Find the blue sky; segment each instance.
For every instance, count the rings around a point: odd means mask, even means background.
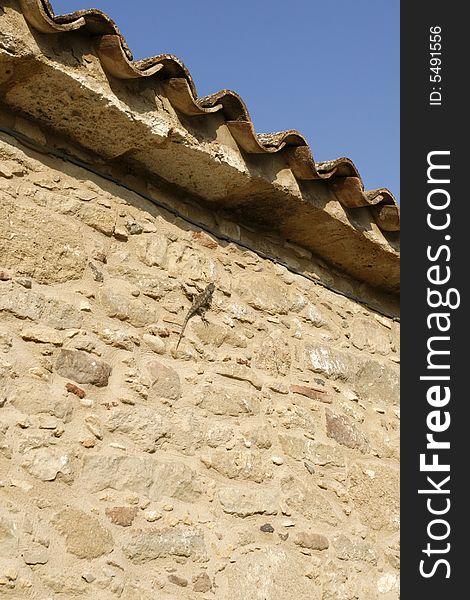
[[[115,19],[137,59],[165,52],[175,54],[188,66],[195,80],[200,96],[226,88],[236,90],[245,100],[258,132],[298,129],[309,140],[316,161],[348,156],[353,160],[361,172],[366,188],[388,187],[398,199],[399,193],[399,0],[337,0],[331,3],[314,0],[281,1],[277,0],[196,1],[192,0],[173,2],[161,0],[51,0],[56,13],[91,7],[99,8]]]

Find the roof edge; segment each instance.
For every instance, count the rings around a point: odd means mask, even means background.
[[[300,181],[317,180],[328,180],[339,202],[346,208],[368,207],[381,231],[394,232],[400,230],[400,211],[394,195],[387,189],[364,190],[362,179],[355,165],[349,158],[343,157],[324,162],[315,162],[310,146],[302,134],[294,130],[265,134],[257,134],[245,103],[238,94],[229,90],[223,90],[199,99],[193,78],[184,64],[175,56],[163,54],[138,61],[134,61],[130,50],[118,27],[108,15],[96,9],[88,9],[56,16],[49,0],[19,0],[20,7],[28,23],[41,33],[65,33],[79,30],[93,37],[97,53],[105,71],[117,79],[141,79],[155,76],[163,83],[166,94],[176,110],[189,117],[221,112],[233,137],[241,150],[248,154],[282,154],[296,179]]]

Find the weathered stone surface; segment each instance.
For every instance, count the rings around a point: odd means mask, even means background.
[[[261,488],[245,488],[227,487],[220,490],[218,496],[223,509],[226,513],[241,517],[245,517],[257,514],[262,514],[273,515],[277,514],[279,507],[279,497],[274,493]]]
[[[333,347],[315,344],[306,346],[307,368],[311,369],[314,373],[319,373],[334,380],[338,379],[343,380],[347,379],[355,372],[356,366],[356,360],[353,354]]]
[[[261,483],[271,477],[271,472],[268,468],[259,451],[249,450],[233,450],[229,452],[223,450],[212,452],[210,460],[210,466],[217,471],[226,477],[232,479],[244,479]]]
[[[256,312],[252,309],[246,305],[242,303],[231,302],[227,306],[227,313],[229,314],[230,318],[241,323],[253,324],[257,317]]]
[[[260,401],[256,394],[248,390],[242,388],[214,386],[207,384],[200,390],[196,396],[196,404],[200,407],[216,415],[238,416],[242,416],[258,414],[260,409]]]
[[[377,589],[380,594],[387,594],[391,593],[398,594],[399,590],[399,579],[396,574],[392,573],[385,573],[378,579],[377,584]]]
[[[122,222],[118,221],[115,225],[113,229],[114,236],[117,240],[126,242],[129,238],[129,232]]]
[[[68,575],[58,574],[54,572],[43,574],[41,574],[41,580],[47,587],[51,591],[56,594],[66,595],[72,598],[75,595],[83,595],[86,591],[85,582],[75,575],[70,576]]]
[[[125,226],[128,231],[130,235],[138,235],[142,234],[144,230],[142,225],[141,224],[134,221],[126,221]]]
[[[119,329],[102,328],[97,328],[95,331],[97,334],[105,343],[115,347],[131,351],[140,343],[138,337],[131,332]]]
[[[207,573],[203,572],[193,578],[193,591],[201,593],[206,593],[212,590],[212,583],[210,578]]]
[[[286,314],[292,304],[288,294],[283,287],[279,286],[275,280],[262,275],[245,277],[236,282],[236,287],[239,294],[249,305],[257,310],[266,312],[270,314]]]
[[[317,533],[301,531],[296,534],[293,541],[297,545],[303,548],[316,550],[320,550],[320,551],[328,549],[329,545],[329,542],[326,536]]]
[[[12,378],[13,372],[13,367],[12,363],[0,357],[0,407],[3,407],[6,403],[6,393],[9,387],[9,379]]]
[[[304,461],[303,463],[305,467],[310,475],[314,475],[316,472],[315,466],[310,462],[308,461]]]
[[[391,330],[390,332],[392,348],[397,354],[400,354],[400,327],[398,323],[397,322],[393,322],[391,326]]]
[[[157,411],[139,407],[129,409],[117,409],[110,414],[106,421],[106,426],[111,433],[115,432],[130,436],[138,448],[146,452],[155,452],[162,442],[169,434],[170,427],[169,414],[164,411]]]
[[[74,192],[74,195],[81,200],[85,202],[89,202],[97,197],[97,193],[91,190],[84,188],[83,189],[79,189]]]
[[[28,289],[32,289],[32,280],[28,278],[21,277],[17,277],[15,281],[20,285],[25,288]]]
[[[217,241],[212,237],[206,233],[202,231],[193,231],[191,235],[192,239],[202,246],[203,246],[212,250],[217,249],[218,245]]]
[[[43,549],[38,548],[38,549],[27,550],[23,552],[23,558],[24,562],[28,565],[35,565],[39,564],[43,565],[48,562],[49,558],[47,551]]]
[[[374,455],[381,459],[392,459],[398,462],[400,461],[400,449],[399,442],[400,432],[398,423],[394,423],[391,427],[383,426],[374,430],[368,434],[371,450]],[[385,423],[384,419],[381,423]]]
[[[22,466],[32,475],[43,481],[53,481],[60,473],[66,476],[70,476],[71,472],[70,457],[56,448],[38,448],[26,451],[23,457]]]
[[[297,460],[301,460],[305,458],[309,453],[309,449],[313,444],[312,440],[309,440],[303,437],[287,434],[279,435],[279,442],[284,453],[288,456]]]
[[[127,322],[134,327],[144,327],[155,323],[158,319],[158,309],[155,303],[145,302],[137,298],[133,298],[131,295],[127,296],[107,287],[100,290],[97,299],[100,304],[109,317],[113,317],[121,321]]]
[[[345,467],[345,456],[343,451],[338,447],[332,444],[314,443],[308,447],[308,459],[318,466],[323,466]]]
[[[380,362],[372,359],[362,362],[357,371],[355,379],[355,388],[361,397],[372,402],[379,404],[388,404],[397,405],[400,397],[400,373],[398,365],[391,363]]]
[[[213,447],[228,441],[233,436],[233,431],[228,424],[214,423],[214,426],[208,426],[208,421],[192,411],[184,411],[184,410],[173,416],[171,420],[171,427],[172,431],[171,440],[171,444],[180,452],[186,455],[194,455],[196,451],[206,444]]]
[[[28,292],[16,286],[13,283],[9,282],[5,284],[1,284],[0,305],[0,311],[4,311],[10,313],[20,319],[28,319],[33,321],[37,320],[43,315],[46,303],[44,295]]]
[[[232,379],[243,381],[246,381],[253,385],[256,389],[260,390],[263,385],[262,378],[254,370],[244,366],[240,365],[218,365],[216,368],[216,372],[221,375],[227,378]]]
[[[136,578],[136,580],[125,581],[123,586],[122,597],[128,600],[145,600],[148,598],[152,598],[152,596],[155,592],[155,583],[151,581],[140,583],[141,578]],[[158,582],[158,587],[162,586],[161,579]]]
[[[310,439],[314,437],[318,419],[318,416],[313,415],[311,411],[306,409],[301,406],[296,406],[288,405],[278,410],[280,423],[286,430],[301,428],[304,436]]]
[[[19,547],[18,526],[14,521],[7,517],[1,516],[0,519],[0,557],[5,558],[15,557]]]
[[[65,387],[66,390],[71,393],[75,395],[81,399],[85,398],[86,394],[86,392],[85,391],[74,384],[70,383],[67,383]]]
[[[103,208],[94,204],[89,203],[79,206],[78,216],[83,220],[86,225],[107,236],[111,236],[114,231],[116,219],[114,214],[109,209]]]
[[[131,283],[134,288],[131,293],[141,292],[145,296],[154,300],[161,300],[170,298],[174,301],[175,297],[173,293],[175,289],[179,289],[175,282],[168,278],[164,271],[161,275],[153,269],[150,271],[147,269],[143,270],[142,268],[135,269],[122,263],[118,265],[111,265],[107,268],[111,276],[118,278],[120,285]]]
[[[85,418],[85,424],[89,431],[99,440],[103,440],[103,432],[102,425],[99,419],[96,415],[90,415]]]
[[[104,276],[102,271],[97,268],[93,262],[89,261],[88,266],[92,272],[94,281],[101,283],[104,281]],[[88,311],[91,312],[91,305]],[[82,307],[81,310],[85,310]]]
[[[321,310],[316,306],[310,302],[308,302],[305,307],[302,313],[308,321],[312,323],[316,328],[326,327],[329,323],[327,319]]]
[[[164,496],[176,499],[183,502],[195,502],[201,495],[203,488],[192,469],[184,464],[179,462],[167,462],[158,463],[154,472],[153,484],[148,494],[149,498],[159,500]]]
[[[331,526],[337,526],[339,521],[339,514],[334,509],[327,494],[313,485],[311,485],[299,480],[292,476],[286,476],[281,481],[281,488],[285,502],[289,507],[303,515],[304,517],[313,521],[327,524]]]
[[[180,576],[173,574],[172,574],[168,576],[168,578],[169,582],[180,587],[184,588],[188,586],[188,580]]]
[[[238,348],[246,348],[248,344],[245,336],[225,326],[209,322],[207,325],[201,321],[193,321],[191,324],[191,328],[201,341],[207,345],[218,347],[220,347],[224,344]]]
[[[9,202],[4,197],[0,203],[0,253],[2,266],[14,269],[18,275],[31,277],[39,283],[48,284],[64,282],[80,278],[86,266],[86,256],[80,234],[62,217],[54,215],[51,211],[37,207],[21,205],[16,202]],[[55,235],[43,235],[46,229]],[[34,222],[34,227],[29,226]]]
[[[63,333],[54,329],[46,327],[40,326],[36,326],[32,327],[27,327],[22,329],[21,336],[25,341],[32,341],[42,343],[49,343],[55,345],[62,345],[65,337]]]
[[[354,599],[365,598],[377,598],[376,589],[371,589],[370,580],[362,576],[362,582],[358,580],[356,573],[349,564],[346,568],[334,561],[328,561],[322,570],[322,586],[323,590],[322,600]]]
[[[3,312],[9,313],[19,319],[27,319],[33,321],[41,320],[44,325],[59,329],[78,328],[81,326],[83,318],[79,311],[70,305],[64,303],[54,299],[48,299],[43,295],[32,291],[28,291],[23,288],[18,286],[11,282],[7,282],[6,284],[2,284],[0,299],[0,313]]]
[[[306,572],[310,572],[307,566],[307,557],[298,556],[294,558],[286,549],[279,547],[266,547],[247,554],[239,558],[235,563],[230,565],[216,576],[216,583],[219,590],[223,590],[224,597],[234,600],[274,600],[292,598],[315,600],[323,600],[321,586],[316,582],[305,576]]]
[[[273,443],[272,434],[269,427],[255,427],[244,430],[243,435],[245,440],[248,444],[253,445],[261,449],[270,449]]]
[[[397,467],[385,466],[375,462],[363,462],[352,465],[349,472],[348,491],[364,525],[376,530],[398,530],[399,524],[399,472]]]
[[[13,160],[3,160],[0,164],[0,176],[10,179],[15,175],[22,175],[27,171],[24,167],[17,162]]]
[[[7,435],[9,427],[6,425],[0,422],[0,453],[4,455],[7,459],[12,457],[12,449],[7,439]],[[2,404],[0,400],[0,409]]]
[[[341,534],[334,537],[333,542],[337,557],[341,560],[345,560],[362,561],[377,564],[377,556],[371,544],[366,541],[358,537],[350,538],[342,534]]]
[[[197,562],[205,562],[207,559],[207,551],[203,535],[197,529],[186,527],[174,527],[176,528],[157,529],[142,531],[131,531],[123,547],[123,550],[126,556],[135,563],[145,563],[159,558],[178,557],[185,557]]]
[[[144,457],[117,455],[106,456],[85,456],[82,473],[82,480],[85,486],[91,491],[100,491],[110,488],[116,490],[126,490],[145,495],[151,499],[159,500],[163,497],[170,497],[186,502],[196,501],[203,489],[193,471],[183,463],[170,461],[158,462],[149,457]]]
[[[156,360],[146,361],[142,368],[143,376],[148,383],[150,389],[149,394],[149,398],[165,398],[171,400],[178,400],[182,394],[181,382],[178,374],[174,369]]]
[[[360,432],[349,418],[343,415],[335,414],[327,408],[325,412],[326,418],[326,430],[327,436],[335,440],[342,445],[353,449],[357,449],[362,452],[366,452],[368,448],[368,441],[364,434]]]
[[[60,427],[59,420],[55,417],[51,415],[41,415],[38,420],[40,429],[53,430],[58,429],[56,428]]]
[[[37,379],[25,378],[11,386],[9,393],[7,394],[8,402],[19,411],[27,415],[50,414],[67,422],[71,419],[73,409],[72,402],[62,394],[62,390],[46,382]]]
[[[123,527],[127,527],[131,526],[137,514],[138,508],[134,506],[122,506],[118,507],[113,507],[105,509],[105,513],[108,517],[112,523]]]
[[[98,387],[103,387],[107,385],[112,370],[109,364],[85,352],[74,350],[62,349],[59,354],[57,359],[55,368],[60,375],[65,378],[69,378],[81,384],[92,384]]]
[[[153,482],[154,459],[149,458],[142,458],[135,456],[114,455],[108,456],[95,455],[84,457],[82,476],[83,483],[86,488],[93,492],[104,490],[110,488],[117,490],[127,490],[146,495],[148,492]]]
[[[214,346],[219,349],[224,342],[229,332],[229,328],[222,325],[217,325],[214,323],[204,323],[201,321],[192,320],[189,327],[204,344]]]
[[[83,315],[74,306],[53,300],[48,300],[45,306],[45,310],[42,316],[45,324],[57,329],[77,329],[81,327],[83,322]]]
[[[289,389],[293,393],[295,393],[309,398],[315,400],[326,403],[331,403],[332,399],[324,389],[312,387],[301,385],[291,385]]]
[[[267,335],[262,339],[260,344],[255,349],[253,360],[253,366],[257,368],[262,369],[274,376],[284,376],[288,374],[292,362],[289,344],[287,343],[285,333],[279,330],[276,330]]]
[[[53,518],[53,524],[60,534],[64,536],[67,551],[81,559],[93,559],[109,553],[113,549],[114,543],[111,533],[101,525],[98,519],[80,510],[71,507],[63,510]]]
[[[0,330],[0,352],[4,353],[8,353],[10,351],[13,344],[13,336],[10,334],[5,330]]]
[[[165,350],[165,344],[163,340],[159,336],[144,334],[142,338],[143,340],[151,350],[158,354],[164,354]]]
[[[145,240],[139,245],[139,257],[145,265],[152,267],[155,266],[161,267],[165,265],[168,247],[168,240],[163,235],[157,235]]]
[[[356,348],[370,352],[385,355],[390,351],[390,338],[386,329],[370,319],[362,317],[355,317],[350,324],[350,338],[352,343]]]

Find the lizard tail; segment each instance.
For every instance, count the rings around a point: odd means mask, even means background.
[[[178,348],[185,331],[188,320],[189,320],[187,316],[183,324],[178,341],[176,346],[175,351],[176,352]]]
[[[182,336],[180,335],[175,349],[175,353],[177,351],[182,338]]]

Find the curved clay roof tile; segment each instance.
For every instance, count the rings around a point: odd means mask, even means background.
[[[32,27],[43,33],[60,33],[80,29],[94,37],[97,53],[104,69],[112,76],[119,79],[137,79],[156,75],[162,80],[165,93],[176,110],[188,116],[196,116],[219,111],[223,113],[232,136],[242,151],[249,154],[282,153],[297,180],[328,179],[331,187],[341,204],[348,208],[370,207],[379,228],[385,231],[398,231],[400,227],[399,207],[392,193],[384,188],[365,192],[361,178],[353,162],[348,158],[316,163],[306,139],[298,132],[294,130],[275,133],[257,134],[247,108],[241,97],[233,91],[223,90],[198,99],[195,83],[189,71],[177,57],[165,54],[133,62],[132,54],[124,38],[111,18],[99,10],[89,9],[62,15],[55,15],[49,0],[19,0],[23,14]]]

